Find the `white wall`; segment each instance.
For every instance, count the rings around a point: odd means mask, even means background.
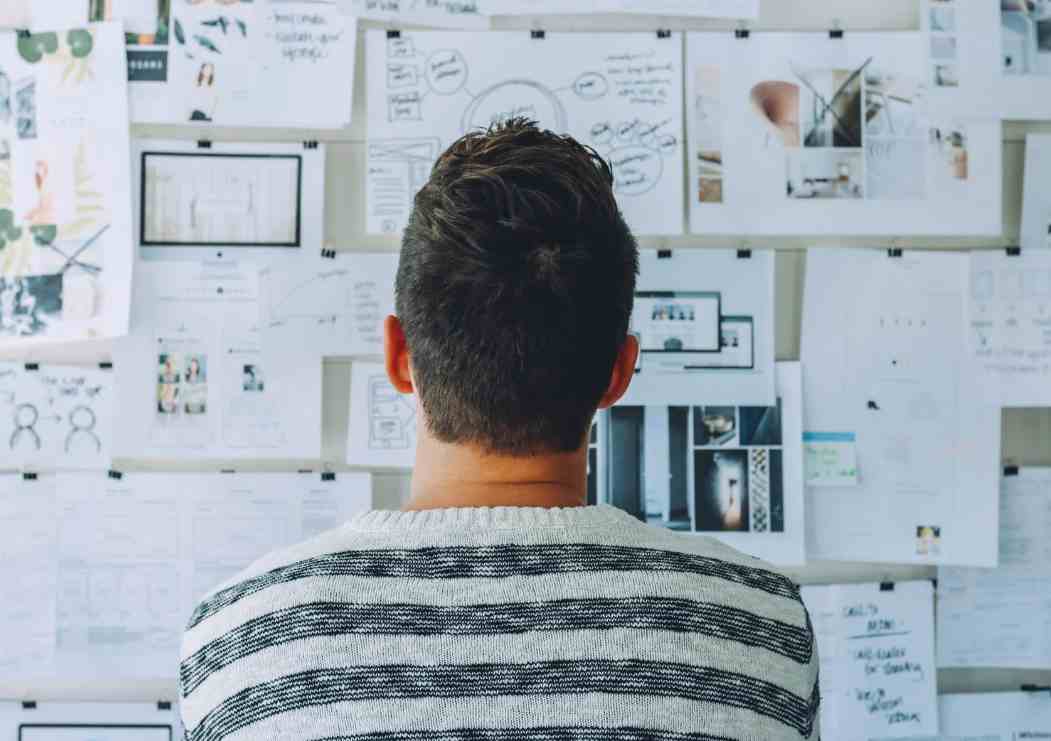
[[[1025,132],[1051,129],[1051,125],[1008,124],[1005,129],[1003,202],[1005,227],[1002,240],[913,240],[904,235],[898,240],[774,239],[752,240],[687,237],[644,240],[643,247],[687,248],[741,246],[777,248],[777,359],[798,359],[805,250],[810,245],[900,246],[950,249],[996,247],[1017,243],[1020,219]],[[395,239],[364,236],[364,45],[359,40],[358,73],[355,82],[356,125],[343,132],[261,131],[218,130],[209,135],[214,139],[293,140],[316,139],[329,142],[326,179],[326,239],[333,248],[351,250],[397,250]],[[838,25],[846,31],[919,29],[918,0],[763,0],[761,21],[750,26],[757,30],[824,30]],[[177,697],[175,682],[137,682],[120,685],[102,683],[80,684],[59,681],[46,684],[0,684],[0,697],[31,697],[37,699],[70,699],[151,700]],[[561,16],[499,20],[497,28],[591,31],[674,29],[730,30],[736,23],[632,17]],[[1051,410],[1013,410],[1005,414],[1003,457],[1024,465],[1051,465]],[[350,373],[350,363],[334,361],[324,364],[324,460],[336,470],[346,469],[341,462],[346,435]],[[925,567],[893,567],[821,562],[791,573],[803,583],[852,582],[934,577],[934,569]],[[1023,683],[1051,684],[1051,671],[945,670],[938,672],[941,692],[1013,690]],[[376,507],[396,507],[408,491],[408,478],[392,472],[376,476]],[[134,135],[198,139],[201,133],[176,126],[135,127]],[[124,460],[115,463],[122,470],[187,470],[193,467],[165,461]],[[290,470],[318,463],[307,461],[272,461],[252,466],[238,463],[238,470]],[[40,353],[39,359],[92,360],[62,354]]]

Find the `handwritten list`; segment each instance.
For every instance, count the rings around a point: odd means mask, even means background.
[[[817,637],[820,660],[822,702],[821,727],[825,737],[854,740],[906,738],[936,734],[938,729],[934,643],[933,585],[925,580],[882,585],[868,584],[803,587],[802,596],[809,610]]]

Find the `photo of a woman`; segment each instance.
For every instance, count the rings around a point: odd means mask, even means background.
[[[184,401],[183,408],[185,413],[189,415],[196,415],[205,414],[207,410],[207,381],[204,356],[190,356],[182,388]]]
[[[191,100],[191,110],[189,116],[189,121],[200,122],[212,122],[217,100],[217,92],[215,88],[215,76],[216,72],[214,64],[205,61],[200,67],[195,79]]]

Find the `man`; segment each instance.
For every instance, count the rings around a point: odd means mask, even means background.
[[[762,564],[710,539],[654,529],[611,507],[585,505],[587,436],[596,410],[616,403],[632,379],[638,347],[628,330],[637,269],[637,246],[613,199],[611,169],[593,150],[519,120],[467,135],[442,155],[417,198],[403,241],[396,288],[398,316],[385,320],[385,355],[390,381],[402,393],[416,393],[421,421],[411,500],[402,512],[369,512],[312,541],[263,559],[204,600],[190,620],[181,662],[182,711],[191,741],[235,739],[450,741],[616,741],[816,738],[817,660],[811,626],[795,585]]]

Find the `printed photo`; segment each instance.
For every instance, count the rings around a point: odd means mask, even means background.
[[[716,178],[709,178],[701,177],[699,181],[698,198],[701,203],[723,203],[723,180]]]
[[[206,355],[201,354],[187,355],[186,367],[181,392],[184,412],[189,415],[204,415],[207,411],[207,360]]]
[[[1051,75],[1051,0],[1001,0],[1002,69],[1005,74],[1016,75]]]
[[[264,383],[262,371],[259,365],[251,364],[243,365],[242,386],[243,391],[250,392],[260,392],[264,391]]]
[[[940,526],[921,525],[916,527],[917,549],[917,555],[924,555],[935,556],[940,554]]]
[[[919,78],[894,74],[871,65],[865,72],[865,136],[904,138],[903,137],[923,137],[923,121],[920,110],[923,97],[923,86]]]
[[[740,442],[742,446],[782,446],[781,400],[779,399],[776,407],[739,407]]]
[[[0,276],[0,336],[10,337],[44,335],[61,321],[63,305],[63,277],[60,273],[54,275],[11,277]]]
[[[732,406],[709,406],[705,407],[693,407],[694,445],[707,447],[731,445],[736,443],[738,429],[737,408]]]
[[[954,32],[956,28],[955,6],[951,3],[941,2],[932,2],[930,10],[930,30],[936,32]]]
[[[758,448],[749,450],[694,450],[694,482],[695,530],[699,532],[784,532],[784,513],[782,467],[782,451]]]
[[[809,148],[857,148],[863,146],[862,131],[862,68],[854,70],[848,69],[818,70],[796,73],[800,83],[800,105],[802,126],[803,146]]]
[[[183,359],[180,353],[161,353],[158,357],[157,402],[157,413],[161,415],[176,415],[179,410],[179,394],[183,368]]]
[[[933,82],[938,87],[959,87],[959,74],[957,64],[936,64],[933,66],[934,76]]]
[[[786,193],[789,198],[798,199],[862,199],[865,195],[863,175],[864,171],[863,150],[829,149],[810,149],[802,148],[788,151]]]
[[[947,36],[933,36],[931,39],[931,57],[936,60],[955,60],[957,55],[957,45],[955,37]]]
[[[931,127],[930,132],[930,151],[935,159],[934,166],[936,179],[961,180],[967,180],[969,176],[968,154],[966,133],[962,128],[954,127]]]

